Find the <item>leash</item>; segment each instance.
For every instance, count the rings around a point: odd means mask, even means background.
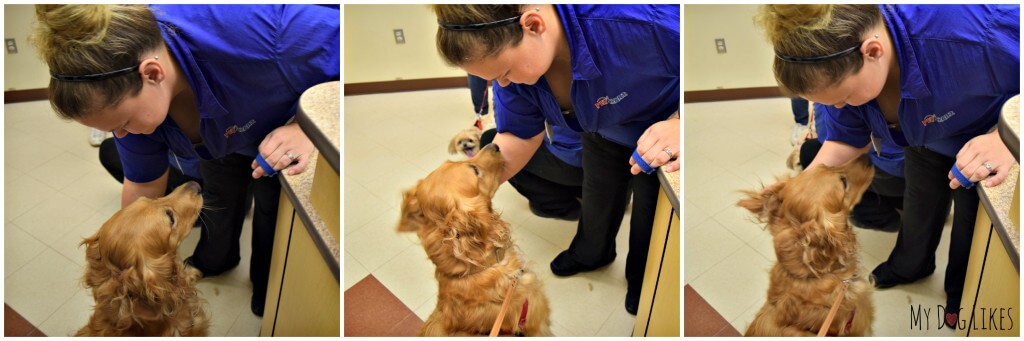
[[[514,289],[516,286],[518,281],[517,279],[513,279],[506,292],[505,299],[504,299],[500,310],[491,331],[489,335],[491,337],[496,337],[498,334],[507,308]],[[521,323],[525,318],[525,313],[521,318]],[[525,310],[525,304],[524,307]]]
[[[845,292],[849,284],[848,280],[844,280],[839,288],[838,293],[830,310],[817,336],[822,337],[826,335],[831,323],[835,316],[838,310],[840,304],[845,294]]]

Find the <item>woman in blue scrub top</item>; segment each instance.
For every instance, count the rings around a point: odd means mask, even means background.
[[[550,262],[553,274],[564,276],[597,269],[611,263],[616,256],[615,239],[632,191],[633,207],[631,216],[629,250],[626,262],[627,293],[625,305],[628,312],[636,313],[649,244],[659,183],[655,174],[642,174],[630,157],[635,149],[647,163],[670,172],[678,170],[679,136],[679,6],[505,5],[438,5],[433,7],[438,19],[437,47],[445,61],[472,74],[499,83],[493,98],[498,132],[494,140],[507,162],[502,179],[507,180],[521,170],[553,128],[570,129],[580,133],[582,145],[583,188],[582,211],[576,234],[568,248]]]
[[[978,185],[993,186],[1003,182],[1015,160],[994,130],[1002,103],[1019,93],[1019,6],[967,5],[765,5],[758,17],[775,49],[774,74],[783,90],[817,102],[839,108],[826,120],[832,133],[811,165],[839,165],[865,152],[872,138],[903,147],[906,187],[902,228],[890,257],[871,272],[878,289],[913,282],[930,275],[935,269],[935,254],[951,202],[957,207],[977,207],[979,197],[974,189],[966,190],[950,171],[953,166]],[[947,325],[953,326],[957,322],[976,210],[974,214],[955,214],[951,235],[950,252],[945,278]]]
[[[171,159],[198,159],[204,199],[203,227],[197,249],[185,262],[210,277],[233,269],[240,261],[239,239],[248,206],[247,191],[254,197],[252,251],[250,275],[254,288],[251,310],[259,316],[263,311],[280,187],[277,179],[268,178],[255,161],[258,152],[276,171],[292,165],[286,172],[296,174],[305,170],[314,147],[293,120],[300,93],[319,83],[340,79],[340,16],[337,6],[37,5],[38,27],[33,39],[51,73],[49,88],[50,103],[58,115],[96,129],[113,132],[123,171],[122,208],[141,197],[157,198],[165,194]]]

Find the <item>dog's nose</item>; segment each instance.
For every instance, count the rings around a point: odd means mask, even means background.
[[[201,187],[197,182],[193,181],[190,181],[183,185],[188,189],[188,190],[193,191],[198,194],[201,193]]]

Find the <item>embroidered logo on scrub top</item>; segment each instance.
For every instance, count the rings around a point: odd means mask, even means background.
[[[248,122],[244,125],[240,127],[237,125],[233,125],[229,127],[225,130],[224,137],[229,138],[232,134],[245,132],[247,130],[255,123],[254,119]]]
[[[941,116],[937,116],[933,114],[926,116],[922,121],[922,126],[926,126],[930,123],[941,123],[947,120],[956,114],[954,111],[949,111]]]
[[[599,109],[603,106],[610,104],[615,104],[619,102],[623,99],[628,96],[627,92],[623,92],[613,98],[606,96],[599,98],[595,104],[595,109]]]

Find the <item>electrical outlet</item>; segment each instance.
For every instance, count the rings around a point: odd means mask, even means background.
[[[721,54],[725,54],[727,52],[724,38],[717,38],[719,39],[715,39],[716,49],[717,49],[717,53]]]
[[[16,44],[15,39],[11,38],[9,39],[5,39],[5,43],[7,52],[10,54],[14,54],[18,53],[18,50]]]
[[[396,44],[404,44],[405,42],[405,38],[403,29],[394,29],[393,31],[394,37]]]

